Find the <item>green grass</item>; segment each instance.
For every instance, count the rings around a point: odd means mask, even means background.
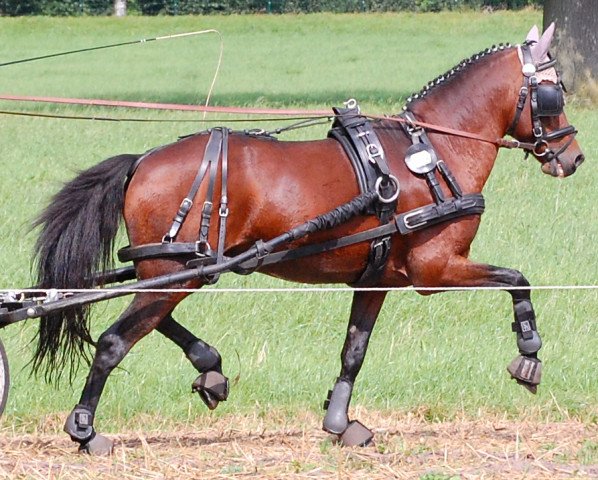
[[[396,113],[412,92],[465,57],[496,43],[522,41],[532,23],[542,23],[539,11],[524,12],[375,15],[252,16],[151,18],[0,19],[0,60],[5,61],[71,49],[208,28],[218,28],[224,36],[225,56],[213,100],[213,105],[329,107],[355,96],[369,112]],[[423,412],[430,420],[490,413],[557,419],[572,416],[595,422],[598,417],[598,330],[598,293],[594,290],[552,290],[533,292],[544,347],[541,352],[545,367],[542,387],[534,398],[510,380],[504,368],[516,353],[509,295],[495,292],[450,293],[424,298],[412,293],[392,293],[386,301],[355,390],[353,404],[371,408]],[[350,293],[229,293],[192,296],[177,309],[176,318],[223,353],[226,373],[233,381],[230,401],[218,408],[216,415],[248,410],[266,416],[271,408],[291,412],[319,408],[337,373],[350,302]],[[486,189],[487,209],[471,255],[474,260],[520,269],[534,285],[595,285],[598,224],[595,219],[598,143],[598,114],[574,99],[567,111],[588,160],[579,173],[563,182],[542,175],[535,160],[523,161],[520,152],[502,152]],[[30,258],[35,235],[27,233],[29,224],[54,192],[77,171],[116,153],[142,151],[203,127],[198,124],[148,124],[70,121],[0,116],[0,199],[0,289],[30,285]],[[207,36],[153,43],[0,68],[0,92],[25,94],[193,103],[204,102],[218,53],[218,38]],[[101,402],[98,421],[102,430],[118,430],[126,421],[146,412],[156,420],[190,421],[207,411],[189,391],[196,374],[178,349],[155,332],[142,341],[111,376]],[[1,332],[11,364],[13,382],[4,422],[33,429],[49,414],[69,410],[77,402],[86,371],[82,371],[72,387],[64,383],[58,390],[28,376],[36,320],[9,327]],[[2,103],[0,110],[17,108],[84,115],[114,115],[159,118],[198,118],[197,114],[106,110]],[[128,302],[123,298],[97,306],[93,329],[97,335],[111,323]],[[288,286],[276,280],[256,275],[245,278],[225,274],[218,287],[246,287]],[[299,140],[324,137],[326,126],[285,134],[284,139]]]

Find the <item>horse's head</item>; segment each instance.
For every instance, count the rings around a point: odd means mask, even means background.
[[[508,133],[526,145],[526,150],[542,163],[542,172],[557,177],[565,177],[571,175],[584,160],[584,156],[575,140],[576,129],[568,123],[564,110],[564,87],[555,68],[555,62],[548,53],[554,32],[554,23],[540,37],[536,25],[531,29],[524,44],[518,47],[519,56],[523,78],[523,85],[520,90],[519,97],[513,120]]]

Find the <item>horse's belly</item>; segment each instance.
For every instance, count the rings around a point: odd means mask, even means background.
[[[333,283],[354,283],[365,269],[368,256],[368,245],[359,245],[359,246],[347,247],[334,252],[330,252],[301,259],[282,262],[259,269],[259,272],[289,281],[312,284]]]

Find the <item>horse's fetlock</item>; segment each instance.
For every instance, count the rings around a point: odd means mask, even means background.
[[[541,339],[537,331],[535,314],[530,300],[525,299],[514,302],[514,312],[515,320],[512,326],[513,331],[517,333],[517,343],[520,353],[524,355],[532,355],[539,351],[542,345]]]
[[[187,357],[196,369],[201,372],[205,372],[213,370],[219,370],[221,366],[221,357],[217,350],[203,342],[198,340],[192,343],[185,353]]]
[[[67,418],[64,427],[64,431],[69,434],[72,440],[81,444],[89,442],[93,437],[95,433],[93,426],[94,415],[88,408],[80,405],[77,405]]]
[[[531,331],[531,338],[524,338],[519,332],[517,335],[517,345],[519,350],[521,354],[528,356],[535,354],[539,351],[542,345],[541,339],[537,331]]]
[[[353,384],[345,380],[338,379],[326,403],[327,411],[323,423],[323,429],[329,433],[338,434],[342,434],[347,428],[349,423],[348,416],[348,409],[352,393]]]

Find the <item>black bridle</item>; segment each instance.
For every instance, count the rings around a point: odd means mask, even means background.
[[[553,170],[557,169],[557,163],[560,162],[559,157],[572,143],[577,133],[576,128],[571,125],[547,133],[542,123],[542,118],[558,116],[563,113],[564,101],[564,87],[559,77],[557,83],[539,83],[536,73],[555,67],[556,60],[550,58],[547,62],[535,64],[530,49],[530,43],[525,43],[520,46],[523,58],[523,67],[524,83],[520,90],[514,118],[507,132],[509,135],[513,135],[519,122],[526,101],[529,95],[532,125],[532,132],[536,142],[532,144],[520,144],[528,155],[533,154],[544,164],[550,163]],[[550,143],[565,137],[571,137],[555,152],[550,147]]]

